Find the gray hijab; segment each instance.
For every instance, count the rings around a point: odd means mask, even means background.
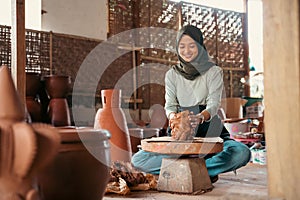
[[[172,66],[174,70],[189,80],[193,80],[197,77],[203,74],[210,68],[216,64],[212,61],[207,52],[204,44],[203,43],[203,36],[201,31],[197,27],[190,25],[186,25],[178,32],[176,40],[176,50],[180,63],[176,65]],[[189,36],[195,41],[198,48],[198,54],[196,58],[190,62],[186,62],[179,54],[178,50],[179,42],[181,38],[184,34]]]

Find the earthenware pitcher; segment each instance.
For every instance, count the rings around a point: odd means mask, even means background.
[[[94,128],[98,129],[99,128],[108,130],[111,134],[111,140],[110,138],[111,146],[111,157],[112,161],[120,160],[125,161],[131,161],[131,145],[129,132],[124,112],[121,108],[121,89],[108,89],[106,90],[102,90],[101,93],[102,105],[103,107],[98,110],[95,117]]]

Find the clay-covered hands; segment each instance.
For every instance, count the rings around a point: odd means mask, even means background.
[[[170,117],[169,125],[172,130],[171,133],[172,138],[176,139],[177,140],[189,140],[193,139],[193,135],[194,136],[191,128],[191,124],[189,119],[189,115],[190,115],[189,111],[183,111],[183,112],[171,114]]]
[[[190,112],[187,110],[179,113],[171,113],[169,117],[169,125],[172,130],[171,135],[174,139],[179,140],[192,140],[195,135],[195,130],[198,125],[203,123],[205,120],[205,116],[201,113],[195,115],[193,112]]]

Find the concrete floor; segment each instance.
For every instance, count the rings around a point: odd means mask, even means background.
[[[128,195],[124,196],[113,194],[106,194],[103,198],[103,200],[119,200],[123,199],[132,200],[177,200],[181,199],[190,200],[251,200],[264,200],[268,199],[267,182],[267,169],[266,165],[262,165],[249,163],[248,165],[238,170],[236,175],[232,172],[227,173],[219,175],[219,180],[215,183],[212,191],[202,194],[198,195],[176,194],[165,192],[153,191],[144,191],[132,192]]]

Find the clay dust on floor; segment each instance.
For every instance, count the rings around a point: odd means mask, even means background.
[[[113,194],[106,194],[103,198],[103,200],[119,200],[123,199],[130,200],[138,199],[143,200],[194,200],[264,200],[268,199],[267,182],[267,169],[266,165],[261,165],[249,163],[248,165],[237,170],[237,174],[230,172],[219,175],[219,180],[213,184],[214,187],[212,191],[202,194],[197,195],[181,194],[176,194],[167,192],[155,191],[142,191],[132,192],[128,195],[124,196]]]

